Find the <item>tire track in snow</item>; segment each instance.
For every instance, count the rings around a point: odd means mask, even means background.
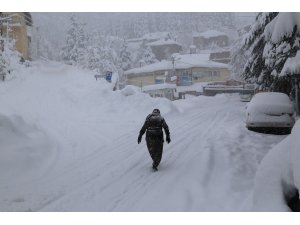
[[[113,144],[113,146],[110,146],[108,150],[106,151],[108,154],[107,156],[103,155],[99,155],[98,153],[93,154],[89,157],[85,157],[85,159],[81,160],[80,164],[74,163],[70,168],[70,165],[67,169],[67,171],[72,171],[78,167],[79,169],[81,166],[81,164],[85,164],[85,160],[91,166],[94,160],[98,165],[99,158],[105,158],[105,165],[102,166],[108,168],[112,171],[116,170],[111,167],[114,163],[113,164],[114,161],[118,162],[120,157],[116,159],[116,155],[119,156],[121,152],[125,156],[121,158],[126,161],[128,161],[131,157],[135,156],[127,153],[129,148],[132,148],[133,143],[129,142],[128,141],[128,134],[125,135],[122,135],[121,138],[118,138],[119,141]],[[128,173],[128,171],[124,171],[126,172],[121,173],[121,175],[115,178],[115,180],[119,179],[119,178]],[[142,154],[148,154],[146,150],[146,148],[145,144],[144,146],[142,146],[145,150]],[[92,176],[89,172],[89,177],[97,177],[97,180],[100,176],[99,175],[95,176]],[[98,167],[96,170],[101,171],[101,167]],[[135,149],[139,148],[141,148],[136,145]],[[109,187],[108,183],[105,187]],[[62,170],[61,174],[65,173]],[[134,140],[136,139],[134,136]],[[192,117],[191,122],[193,119]],[[113,183],[113,180],[112,182],[109,183]],[[140,180],[140,178],[137,179]]]
[[[179,123],[178,128],[180,127],[182,133],[184,133],[184,136],[191,136],[192,141],[193,139],[194,141],[196,135],[192,136],[189,134],[194,134],[199,128],[198,124],[194,124],[196,123],[194,121],[198,118],[202,116],[203,115],[198,113],[200,112],[196,112],[192,115],[194,116],[189,117],[189,120],[184,122],[184,124],[180,124]],[[141,192],[146,193],[152,185],[152,182],[157,183],[161,182],[159,181],[161,180],[157,180],[157,176],[154,181],[149,181],[148,179],[145,183],[145,181],[139,181],[141,189],[142,190],[138,190],[136,187],[132,193],[134,193]],[[177,155],[175,159],[171,157],[167,160],[172,162],[173,163],[168,163],[168,165],[173,164],[175,164],[178,159],[183,157],[180,156],[184,155],[184,152],[180,151],[181,147],[185,147],[186,150],[190,146],[187,146],[187,141],[183,142],[180,138],[179,140],[175,140],[177,141],[172,143],[177,144],[175,143],[180,142],[181,143],[179,147],[176,147],[175,152],[178,148],[180,154]],[[125,209],[125,207],[122,208],[122,204],[123,201],[124,203],[123,205],[128,204],[127,199],[123,196],[121,197],[122,199],[117,200],[118,204],[117,209]],[[209,126],[211,130],[214,125],[214,124],[218,122],[218,120],[216,120]],[[195,157],[193,155],[187,154],[188,155],[189,155],[188,159]],[[187,159],[182,159],[180,160],[187,163]],[[176,136],[178,135],[174,132],[172,136]],[[140,197],[141,196],[137,195],[136,199],[139,199]],[[206,137],[207,136],[211,135],[208,133],[206,133]],[[187,192],[187,195],[190,196],[191,194]],[[196,154],[200,154],[198,151]],[[166,155],[163,157],[167,157],[167,153]],[[132,195],[128,195],[131,196],[132,199]],[[114,209],[116,208],[111,208]]]

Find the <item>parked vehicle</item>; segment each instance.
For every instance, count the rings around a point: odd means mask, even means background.
[[[240,101],[245,102],[250,102],[253,96],[253,94],[247,93],[241,93],[240,96]]]
[[[290,133],[293,126],[295,122],[295,111],[294,106],[292,102],[286,94],[277,92],[263,92],[255,95],[253,97],[246,107],[246,127],[250,130],[261,131],[267,133]]]
[[[252,84],[245,84],[241,93],[240,94],[240,101],[245,102],[250,102],[255,92],[255,86]]]

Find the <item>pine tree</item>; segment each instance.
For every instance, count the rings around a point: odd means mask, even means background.
[[[53,60],[57,60],[57,59],[59,55],[57,52],[53,42],[50,41],[49,37],[42,35],[42,33],[39,27],[35,27],[35,29],[32,29],[31,41],[30,48],[30,55],[32,59],[46,58],[47,59]]]
[[[120,52],[119,57],[120,68],[124,71],[125,71],[131,68],[132,66],[132,61],[131,54],[128,48],[128,44],[126,40],[124,39],[122,44]]]
[[[300,18],[299,13],[279,13],[275,19],[266,27],[266,36],[265,34],[266,45],[264,51],[265,65],[272,71],[270,75],[274,76],[274,80],[273,89],[276,91],[280,91],[285,92],[289,94],[291,90],[292,82],[289,76],[293,74],[280,74],[288,58],[296,57],[295,56],[297,52],[300,48]],[[274,32],[274,28],[282,31],[280,32]],[[286,23],[283,28],[282,22]]]
[[[100,43],[98,38],[97,35],[92,35],[88,40],[86,51],[86,58],[87,62],[86,67],[97,72],[99,74],[101,73],[100,68],[101,52],[101,46],[98,44]]]
[[[243,45],[243,40],[245,36],[247,31],[247,27],[246,27],[239,30],[239,36],[236,41],[235,41],[231,50],[231,61],[230,61],[232,77],[237,80],[242,80],[242,75],[244,67],[248,59],[249,55],[249,51],[245,50],[246,49],[242,47]]]
[[[271,72],[269,68],[265,64],[265,60],[263,56],[263,52],[266,41],[264,37],[264,33],[265,27],[279,14],[276,12],[269,13],[259,13],[256,19],[256,23],[253,25],[251,30],[245,39],[245,43],[244,46],[245,50],[250,50],[250,57],[247,62],[244,68],[243,73],[243,77],[246,81],[251,83],[255,83],[259,85],[261,89],[266,89],[270,88],[274,80],[272,76],[271,77]]]
[[[0,39],[0,43],[1,47],[0,52],[0,75],[1,75],[0,79],[5,80],[5,78],[12,70],[16,69],[18,65],[20,65],[21,54],[17,51],[15,47],[15,42],[16,42],[10,35],[11,29],[11,25],[8,20],[7,22],[6,20],[7,25],[6,28],[7,28],[6,32],[8,33],[4,34],[1,34]]]
[[[245,42],[245,48],[251,51],[249,59],[244,68],[243,75],[246,80],[260,85],[262,89],[266,89],[276,91],[280,91],[289,94],[291,90],[292,83],[289,76],[282,75],[281,72],[288,58],[294,57],[300,48],[300,29],[299,31],[300,21],[298,13],[279,13],[273,12],[271,13],[260,13],[256,19],[256,23],[252,26],[252,30],[248,35]]]
[[[147,46],[147,47],[144,52],[143,55],[142,59],[145,63],[146,65],[151,64],[157,62],[158,62],[158,61],[155,56],[150,46]]]
[[[73,15],[70,19],[71,21],[71,25],[69,30],[67,31],[66,44],[63,48],[62,57],[64,61],[68,64],[73,65],[84,65],[85,63],[85,45],[86,43],[84,29],[84,24],[78,22],[77,18]]]

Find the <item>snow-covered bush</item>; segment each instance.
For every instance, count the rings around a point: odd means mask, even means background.
[[[128,85],[126,86],[125,87],[125,88],[121,90],[122,95],[127,96],[133,95],[141,91],[140,90],[138,87],[132,85]]]

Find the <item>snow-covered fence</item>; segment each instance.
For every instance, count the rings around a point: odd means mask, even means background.
[[[248,94],[252,94],[254,93],[254,89],[244,89],[243,86],[226,86],[218,85],[216,86],[207,86],[203,87],[203,91],[204,95],[209,96],[213,96],[217,94],[224,93],[239,93]]]

